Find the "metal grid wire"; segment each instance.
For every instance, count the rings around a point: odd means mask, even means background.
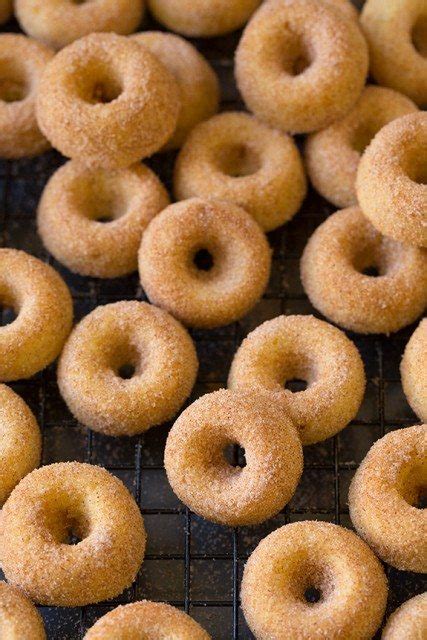
[[[59,395],[53,366],[27,381],[11,385],[29,404],[37,416],[43,432],[43,464],[69,460],[83,461],[104,466],[124,481],[141,506],[148,534],[147,554],[136,582],[132,588],[112,603],[76,609],[41,608],[50,639],[78,640],[96,619],[118,604],[144,598],[171,603],[186,610],[207,629],[215,640],[248,640],[253,637],[246,625],[239,607],[239,585],[245,560],[260,540],[271,531],[286,523],[306,519],[318,519],[350,526],[347,504],[347,490],[355,469],[375,440],[391,429],[416,423],[417,419],[410,409],[402,392],[398,367],[405,344],[412,331],[411,327],[391,337],[350,335],[363,355],[368,381],[366,395],[356,420],[336,438],[306,448],[304,474],[294,497],[283,513],[258,527],[231,529],[211,524],[194,515],[178,501],[168,485],[163,466],[163,451],[169,425],[155,428],[143,436],[130,439],[112,439],[90,432],[72,418]],[[305,296],[299,278],[299,259],[305,243],[314,230],[334,209],[312,191],[302,209],[288,225],[268,236],[275,253],[271,281],[265,297],[248,316],[238,323],[212,331],[193,331],[200,360],[200,373],[191,401],[209,391],[225,386],[230,363],[238,345],[248,332],[266,320],[281,314],[316,313]],[[123,299],[145,299],[136,276],[106,281],[74,276],[47,255],[36,233],[34,211],[47,178],[64,162],[58,153],[51,152],[32,160],[0,163],[0,245],[22,249],[52,264],[63,275],[74,296],[76,321],[99,305]],[[233,53],[239,34],[228,37],[195,43],[214,66],[221,79],[224,109],[242,108],[233,79]],[[404,601],[426,588],[423,576],[387,569],[390,585],[389,612]],[[170,190],[174,155],[157,156],[149,163]],[[7,29],[18,30],[13,23]]]

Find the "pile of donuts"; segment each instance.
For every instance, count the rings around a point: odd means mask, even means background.
[[[72,415],[85,427],[109,436],[133,436],[173,419],[164,452],[169,484],[182,503],[205,519],[231,527],[260,524],[281,512],[295,494],[303,469],[303,447],[335,436],[356,417],[364,397],[366,378],[358,348],[342,329],[364,334],[390,334],[412,324],[423,314],[427,301],[427,113],[427,5],[425,0],[367,0],[360,16],[349,0],[146,0],[75,0],[0,0],[0,21],[7,22],[13,10],[25,34],[0,33],[0,157],[9,160],[35,156],[53,147],[68,159],[47,181],[37,211],[38,233],[51,256],[75,274],[96,278],[117,278],[137,271],[148,302],[129,300],[99,306],[74,326],[72,296],[62,277],[47,263],[14,248],[0,248],[0,302],[17,316],[0,330],[0,382],[7,383],[32,377],[58,359],[57,380],[60,392]],[[390,432],[374,444],[354,476],[349,493],[350,516],[356,532],[325,522],[305,521],[284,525],[262,540],[245,565],[241,591],[243,615],[257,640],[370,640],[383,623],[388,591],[384,562],[400,570],[427,573],[427,515],[421,504],[427,485],[427,320],[422,319],[406,346],[400,369],[404,393],[422,423]],[[143,562],[147,536],[139,506],[121,481],[99,466],[67,461],[40,467],[42,439],[35,415],[11,387],[0,384],[0,565],[8,582],[0,582],[0,635],[7,640],[45,639],[43,621],[32,603],[61,607],[82,606],[112,599],[132,585]],[[301,260],[301,280],[310,302],[328,321],[307,315],[279,316],[256,327],[236,350],[225,389],[209,393],[189,404],[198,373],[198,359],[189,328],[213,329],[239,320],[253,309],[267,289],[273,258],[266,233],[284,225],[298,212],[307,193],[308,177],[315,190],[340,210],[328,217],[310,237]],[[210,636],[188,614],[166,604],[143,601],[114,608],[86,632],[85,639],[208,640]],[[237,84],[248,111],[219,113],[220,87],[214,69],[185,37],[218,37],[244,27],[234,60]],[[411,598],[388,619],[383,640],[416,640],[427,635],[427,594]],[[156,174],[140,161],[166,151],[176,152],[173,180],[174,204]],[[167,30],[135,33],[147,10]],[[294,392],[285,386],[294,379],[304,380],[307,388]],[[244,461],[236,453],[236,444],[244,451]],[[298,146],[294,134],[306,135]]]

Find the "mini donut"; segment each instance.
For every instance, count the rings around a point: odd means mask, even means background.
[[[191,133],[179,155],[175,166],[174,187],[177,199],[181,200],[197,196],[231,201],[247,210],[265,231],[269,231],[285,223],[298,211],[306,194],[306,178],[299,151],[290,136],[273,129],[244,112],[227,112],[215,116],[197,126]]]
[[[85,635],[83,640],[136,640],[140,638],[147,640],[204,640],[210,640],[210,636],[190,616],[174,607],[164,603],[141,601],[118,607],[101,617]]]
[[[350,517],[356,529],[378,556],[392,566],[402,570],[423,573],[427,573],[427,511],[417,506],[427,487],[427,425],[423,424],[390,432],[373,445],[357,471],[352,481],[349,492]]]
[[[13,0],[0,0],[0,24],[4,24],[6,22],[11,18],[13,10]]]
[[[265,236],[259,226],[246,211],[230,202],[199,199],[195,198],[169,206],[151,222],[143,236],[139,253],[139,271],[142,285],[150,301],[168,311],[186,325],[209,328],[228,324],[242,317],[258,302],[268,283],[271,264],[271,251]]]
[[[336,212],[318,227],[306,245],[301,261],[301,278],[305,291],[314,307],[330,320],[340,326],[358,333],[392,333],[412,323],[422,314],[427,302],[427,252],[419,248],[406,245],[381,235],[362,214],[358,206]],[[369,275],[371,269],[376,269],[379,276]]]
[[[378,131],[392,120],[417,110],[416,106],[405,96],[387,88],[370,85],[365,88],[358,101],[350,113],[342,119],[327,128],[308,137],[305,147],[305,159],[310,180],[317,191],[336,206],[342,208],[358,204],[355,186],[358,165],[363,151]]]
[[[110,33],[95,33],[76,41],[59,52],[47,66],[40,83],[37,102],[37,116],[40,128],[55,148],[67,157],[75,158],[89,166],[110,169],[125,167],[150,155],[162,147],[174,132],[180,108],[178,86],[169,72],[148,50],[128,38]]]
[[[236,54],[236,80],[246,105],[258,118],[284,131],[295,133],[303,133],[319,130],[344,117],[354,105],[364,86],[368,68],[368,58],[367,45],[355,20],[347,17],[344,12],[326,1],[310,0],[266,0],[247,26],[240,41]]]
[[[51,177],[44,190],[38,209],[38,230],[45,246],[54,257],[72,271],[85,276],[112,278],[126,275],[137,269],[137,255],[143,232],[151,219],[169,204],[169,197],[161,182],[150,169],[139,163],[128,168],[115,170],[89,169],[79,161],[69,161]]]
[[[40,82],[41,76],[46,66],[53,56],[53,52],[45,46],[20,34],[2,33],[0,37],[0,158],[15,159],[41,154],[49,148],[49,143],[40,131],[36,118],[36,96]]]
[[[243,613],[250,628],[258,640],[288,640],[292,638],[306,640],[371,640],[381,623],[387,600],[387,579],[380,563],[366,544],[350,530],[330,523],[314,521],[303,521],[286,525],[276,530],[261,541],[250,557],[244,569],[241,591]]]
[[[271,393],[273,402],[286,408],[299,431],[303,445],[312,444],[333,436],[347,425],[356,415],[363,399],[365,387],[365,377],[363,363],[356,347],[343,332],[329,324],[312,316],[281,316],[263,323],[248,335],[234,356],[228,382],[230,388],[252,390],[257,393],[264,391]],[[285,387],[286,380],[302,379],[307,382],[306,390],[294,393]]]
[[[356,184],[358,201],[365,215],[380,232],[402,242],[418,246],[427,247],[427,113],[419,111],[393,121],[381,129],[363,154],[359,165]]]
[[[2,640],[46,640],[46,636],[42,619],[34,605],[17,589],[9,585],[4,582],[0,581],[0,627]]]
[[[135,34],[132,39],[144,46],[163,64],[176,80],[179,89],[181,106],[175,131],[172,137],[163,149],[177,149],[181,147],[190,132],[198,123],[211,117],[218,111],[220,89],[218,79],[212,67],[193,45],[182,38],[173,34],[156,31]]]
[[[143,560],[146,538],[142,516],[134,499],[121,481],[100,467],[76,462],[52,464],[36,470],[25,477],[14,490],[2,510],[2,541],[1,556],[2,568],[8,581],[24,591],[37,604],[67,607],[81,606],[116,597],[132,584]]]
[[[370,70],[372,75],[378,83],[392,88],[408,96],[421,107],[425,107],[427,102],[427,6],[424,0],[368,0],[364,4],[360,19],[363,30],[368,42],[370,54]]]
[[[423,319],[416,330],[415,330],[406,346],[400,367],[402,383],[406,398],[414,411],[422,421],[427,422],[427,319]]]
[[[71,296],[66,284],[53,268],[34,257],[22,251],[2,248],[0,252],[0,304],[14,309],[17,316],[13,322],[0,328],[0,381],[10,381],[30,377],[53,362],[59,354],[72,327],[73,308]]]
[[[62,395],[71,412],[81,423],[98,432],[114,436],[138,434],[173,417],[190,394],[196,378],[198,363],[194,345],[186,330],[166,312],[143,302],[135,301],[123,301],[98,307],[81,321],[74,329],[65,346],[58,365],[58,384]]]
[[[422,640],[427,637],[427,591],[412,598],[406,602],[391,615],[383,632],[382,636],[382,640]]]

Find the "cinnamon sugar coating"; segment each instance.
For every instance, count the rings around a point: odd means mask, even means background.
[[[427,591],[412,598],[399,607],[390,617],[384,630],[382,636],[382,640],[423,640],[427,635]]]
[[[0,0],[0,24],[3,24],[9,20],[12,15],[13,9],[13,0]]]
[[[0,628],[2,640],[46,640],[46,636],[42,619],[35,606],[25,597],[21,591],[1,581],[0,584]]]
[[[413,410],[423,422],[427,422],[427,319],[423,319],[412,335],[406,346],[400,367],[402,385],[407,399]]]

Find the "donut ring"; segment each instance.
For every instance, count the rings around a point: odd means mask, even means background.
[[[427,636],[427,591],[410,599],[401,606],[391,615],[383,632],[382,636],[382,640],[415,640],[419,640]]]
[[[89,166],[110,169],[125,167],[150,155],[161,148],[171,136],[176,126],[180,105],[177,84],[162,64],[144,48],[130,39],[110,33],[95,33],[76,41],[58,53],[47,66],[40,84],[37,102],[37,116],[40,128],[55,148],[67,157],[75,158]]]
[[[291,137],[271,128],[244,112],[227,112],[218,115],[199,125],[192,131],[177,160],[174,176],[174,188],[177,199],[182,200],[196,196],[231,201],[247,210],[265,231],[269,231],[285,223],[298,211],[306,194],[306,180],[304,170],[299,152]]]
[[[375,137],[363,155],[359,165],[356,184],[359,203],[364,213],[375,227],[382,233],[402,242],[427,248],[427,169],[425,149],[427,148],[427,113],[419,111],[400,118],[386,125]]]
[[[190,132],[198,123],[211,117],[218,111],[220,89],[217,75],[211,66],[192,44],[180,37],[173,34],[156,31],[135,34],[132,39],[144,46],[163,64],[176,80],[179,88],[181,106],[175,131],[172,137],[165,146],[165,150],[176,149],[180,148]]]
[[[34,605],[17,589],[1,581],[0,584],[0,625],[3,640],[46,640],[46,636],[42,619]]]
[[[169,206],[151,222],[143,236],[139,254],[139,271],[142,285],[150,301],[168,311],[186,325],[208,328],[229,324],[245,315],[258,301],[267,286],[271,267],[271,251],[264,235],[255,221],[244,210],[230,202],[199,199],[195,198]],[[205,256],[207,264],[203,263]]]
[[[172,637],[177,640],[210,640],[210,636],[188,615],[172,606],[162,603],[142,601],[118,607],[101,617],[85,635],[83,640],[125,640],[131,636],[137,638],[144,638],[144,640],[170,640]]]
[[[246,105],[258,118],[279,129],[294,133],[303,133],[322,129],[345,116],[355,103],[364,86],[368,68],[368,55],[366,43],[355,20],[351,20],[328,2],[321,3],[317,0],[266,0],[250,21],[243,34],[236,53],[236,75],[237,83]]]
[[[380,129],[392,120],[417,110],[416,106],[406,97],[390,89],[369,85],[364,90],[352,111],[340,121],[333,124],[327,128],[308,137],[305,147],[305,156],[308,173],[313,186],[322,196],[340,208],[356,205],[357,199],[355,186],[357,171],[362,152]]]
[[[291,638],[302,640],[371,640],[381,623],[387,600],[387,580],[381,565],[367,545],[351,531],[330,523],[311,521],[304,521],[286,525],[276,530],[261,541],[250,557],[244,569],[241,592],[242,606],[245,617],[257,640],[287,640]],[[318,595],[320,599],[313,602],[311,592]]]
[[[91,170],[77,161],[69,161],[51,177],[44,190],[38,209],[38,230],[45,246],[54,257],[72,271],[85,276],[112,278],[129,274],[137,269],[137,255],[143,232],[152,218],[169,204],[169,197],[161,182],[150,169],[139,163],[128,168],[111,171],[100,169]]]
[[[2,510],[2,538],[1,563],[7,580],[24,591],[32,600],[40,604],[59,606],[82,606],[118,596],[133,583],[143,559],[146,539],[142,516],[134,499],[121,481],[102,468],[82,463],[73,462],[54,464],[37,469],[25,477],[14,490]],[[73,544],[72,537],[81,540]]]
[[[81,423],[98,432],[115,436],[138,434],[173,417],[190,394],[196,378],[198,363],[194,345],[186,330],[167,313],[146,303],[137,301],[124,301],[98,307],[81,321],[74,329],[65,346],[58,365],[58,384],[62,395],[71,412]]]
[[[333,436],[347,425],[356,415],[363,399],[365,387],[365,379],[363,363],[355,345],[339,329],[311,316],[281,316],[263,323],[248,335],[234,356],[228,382],[230,388],[252,390],[257,393],[264,391],[271,393],[275,404],[284,406],[298,429],[303,445],[312,444]],[[285,382],[295,378],[307,380],[307,390],[294,393],[285,387]]]
[[[427,103],[427,34],[427,8],[424,0],[389,0],[385,3],[381,0],[366,0],[360,18],[362,27],[368,42],[370,53],[370,72],[378,83],[392,88],[408,96],[421,107],[425,107]]]
[[[53,56],[53,52],[42,44],[18,34],[2,33],[0,37],[0,157],[8,159],[17,159],[29,156],[35,156],[42,153],[48,149],[50,145],[39,129],[35,114],[36,96],[41,76],[46,66]]]
[[[53,362],[59,354],[71,329],[73,312],[72,300],[67,285],[53,268],[34,257],[22,251],[2,248],[0,252],[0,304],[14,309],[17,315],[16,319],[8,325],[0,327],[0,381],[10,381],[30,377]]]
[[[421,249],[409,246],[380,235],[364,216],[358,206],[336,212],[318,227],[306,245],[301,262],[301,277],[304,288],[313,306],[330,320],[340,326],[358,333],[392,333],[412,323],[422,314],[427,302],[427,253]],[[374,277],[365,273],[371,268],[378,268],[379,277]]]
[[[144,0],[97,0],[89,2],[62,0],[15,0],[16,16],[23,30],[30,35],[56,49],[60,49],[80,38],[95,32],[113,32],[126,35],[134,31],[140,25],[144,12]]]
[[[199,398],[179,416],[169,433],[165,450],[165,467],[171,487],[181,501],[193,511],[208,520],[229,526],[236,526],[257,524],[277,514],[292,498],[302,473],[303,461],[301,444],[296,430],[287,414],[275,407],[268,396],[222,389]],[[232,466],[225,457],[226,448],[236,443],[245,450],[246,467]]]
[[[13,9],[13,0],[0,0],[0,24],[3,24],[9,20],[12,15]]]
[[[415,330],[406,346],[400,367],[402,383],[406,398],[413,410],[423,422],[427,422],[427,319],[423,319],[416,330]]]
[[[427,488],[427,425],[424,424],[394,431],[386,435],[373,445],[357,471],[351,483],[349,494],[350,517],[356,529],[378,556],[392,566],[402,570],[427,573],[427,513],[423,509],[416,506],[420,496]]]

